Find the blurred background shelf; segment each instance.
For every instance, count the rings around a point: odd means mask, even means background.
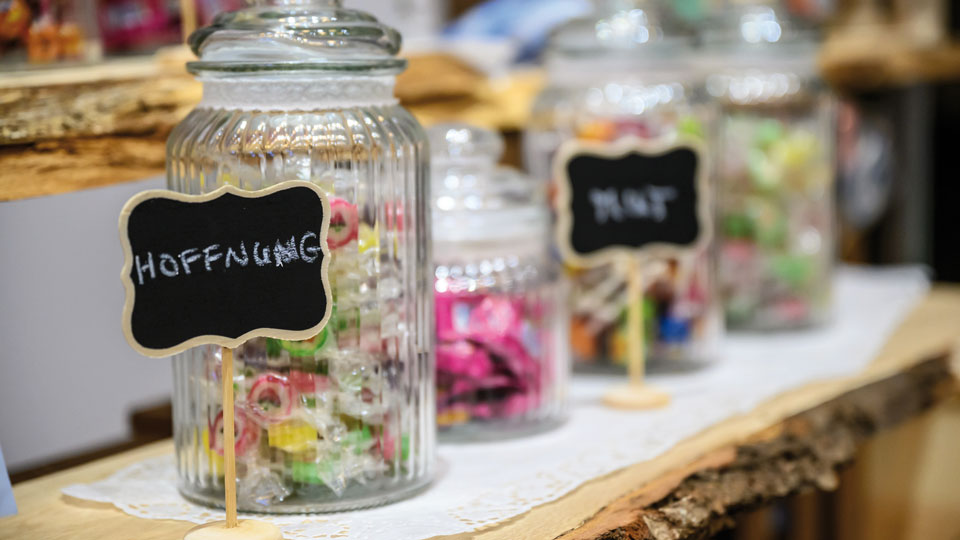
[[[891,50],[891,43],[896,47],[896,42],[876,42],[869,40],[857,41],[838,37],[836,41],[827,41],[820,58],[821,71],[830,85],[842,93],[851,94],[922,84],[933,84],[960,80],[960,44],[946,44],[927,49],[910,49]],[[878,32],[878,38],[884,35]]]
[[[193,57],[187,50],[176,46],[153,55],[52,70],[28,70],[6,74],[0,81],[0,202],[61,193],[152,177],[164,173],[166,139],[172,129],[202,98],[201,86],[183,67]],[[537,69],[522,70],[492,80],[453,55],[434,53],[411,56],[408,70],[399,77],[395,95],[426,125],[450,121],[461,121],[516,134],[526,122],[530,103],[542,85],[542,73]],[[518,148],[513,144],[506,159],[519,165]]]

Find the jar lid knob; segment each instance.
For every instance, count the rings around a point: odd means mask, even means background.
[[[298,5],[306,5],[338,7],[342,6],[342,0],[246,0],[246,3],[255,6],[275,6]]]
[[[428,132],[431,148],[431,152],[435,159],[443,159],[470,161],[488,161],[495,164],[502,156],[504,149],[504,143],[500,134],[491,130],[463,123],[446,123],[431,127]]]

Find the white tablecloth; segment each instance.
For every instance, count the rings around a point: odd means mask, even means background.
[[[642,412],[627,412],[608,409],[599,404],[603,391],[619,379],[608,377],[575,377],[572,386],[572,409],[569,421],[558,429],[542,435],[496,443],[441,446],[438,478],[426,492],[409,500],[374,509],[330,515],[265,517],[279,526],[288,540],[322,538],[367,538],[416,539],[466,532],[516,516],[534,507],[559,498],[585,482],[627,466],[657,457],[678,443],[720,421],[751,410],[776,394],[818,380],[854,374],[869,364],[890,333],[929,288],[923,272],[915,268],[875,270],[843,268],[836,279],[834,318],[829,327],[795,333],[727,336],[722,361],[706,369],[684,374],[653,376],[650,383],[673,394],[673,402],[664,409]],[[127,513],[143,518],[184,520],[199,523],[222,518],[223,513],[188,503],[177,494],[173,456],[165,456],[131,466],[98,483],[65,487],[64,493],[78,498],[111,503]]]

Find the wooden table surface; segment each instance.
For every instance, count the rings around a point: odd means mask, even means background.
[[[793,493],[809,486],[828,489],[836,486],[835,468],[851,458],[857,445],[878,430],[917,415],[957,392],[956,350],[960,341],[960,287],[938,285],[893,334],[872,364],[856,376],[816,383],[781,394],[747,414],[724,421],[687,440],[656,459],[634,465],[585,484],[564,497],[482,531],[450,537],[514,540],[524,538],[685,538],[716,530],[728,524],[727,508],[741,508]],[[68,484],[97,481],[134,462],[173,451],[171,442],[167,441],[13,486],[20,514],[0,520],[0,539],[23,540],[85,539],[108,540],[165,540],[181,538],[194,524],[169,520],[146,520],[130,516],[109,505],[76,500],[63,496],[59,490]]]

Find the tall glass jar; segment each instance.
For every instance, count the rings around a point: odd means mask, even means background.
[[[564,320],[558,268],[550,253],[550,219],[543,183],[535,182],[511,169],[496,167],[504,146],[497,133],[464,125],[442,125],[431,128],[435,264],[435,292],[437,327],[437,400],[439,432],[444,439],[485,439],[532,433],[556,425],[564,413],[569,364],[566,340],[560,327]]]
[[[709,149],[710,108],[704,101],[696,72],[691,63],[692,35],[673,19],[666,3],[654,0],[597,0],[595,14],[563,24],[551,37],[547,53],[548,85],[534,104],[530,125],[524,140],[526,165],[535,178],[551,180],[556,150],[564,143],[574,139],[614,143],[626,137],[668,143],[682,137],[698,139]],[[644,268],[645,296],[644,301],[647,364],[658,369],[683,368],[714,360],[722,326],[714,293],[713,270],[708,246],[680,258],[654,261]],[[627,331],[642,331],[626,327],[626,267],[609,264],[588,268],[566,268],[571,284],[570,339],[576,366],[581,369],[621,369],[626,361]]]
[[[726,8],[723,16],[708,25],[704,37],[708,72],[707,91],[720,106],[719,135],[715,158],[718,187],[719,219],[717,228],[720,283],[729,327],[766,330],[806,326],[823,321],[828,316],[834,249],[834,148],[835,133],[833,97],[815,74],[816,34],[800,29],[769,6],[758,4]]]
[[[331,206],[329,279],[334,303],[332,315],[324,330],[312,339],[297,342],[254,338],[235,351],[236,445],[240,510],[283,513],[346,510],[394,501],[425,487],[431,476],[435,451],[435,432],[432,289],[428,280],[430,254],[427,143],[423,129],[393,98],[394,79],[405,63],[396,57],[401,37],[369,15],[343,8],[336,0],[261,0],[240,11],[223,14],[191,36],[190,43],[200,60],[187,66],[203,82],[204,100],[169,136],[167,165],[169,189],[197,195],[227,184],[254,191],[287,180],[309,180],[326,190]],[[219,377],[220,348],[198,347],[175,357],[174,434],[181,492],[190,500],[215,506],[223,503],[222,413]]]

